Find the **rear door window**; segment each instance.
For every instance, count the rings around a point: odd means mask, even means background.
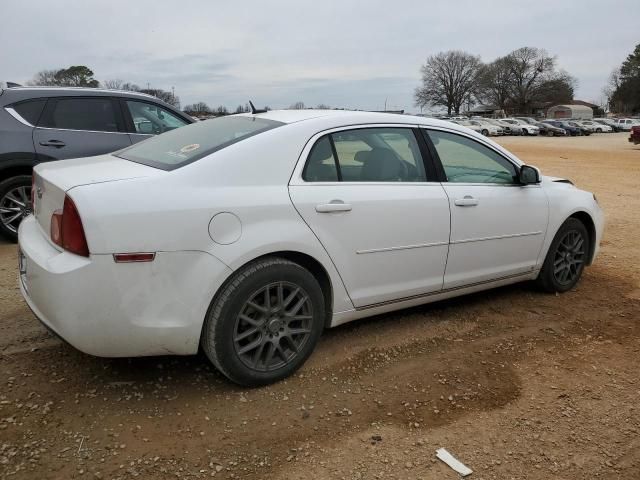
[[[37,99],[25,101],[11,105],[11,109],[12,108],[24,119],[32,125],[35,126],[37,125],[46,103],[46,98],[41,98]]]
[[[106,97],[84,98],[69,97],[54,99],[51,108],[48,107],[40,126],[59,129],[93,131],[104,132],[118,132],[118,127],[114,102],[111,98]]]

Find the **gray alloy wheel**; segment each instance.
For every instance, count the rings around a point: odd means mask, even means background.
[[[553,270],[553,274],[556,281],[561,285],[567,285],[575,283],[584,266],[586,241],[582,233],[578,230],[569,230],[562,238],[557,247],[554,255]]]
[[[260,386],[281,380],[295,372],[308,358],[318,341],[325,324],[325,307],[324,292],[313,274],[300,265],[280,257],[263,257],[237,270],[221,288],[212,302],[203,326],[200,344],[203,351],[220,372],[236,383],[247,386]]]
[[[537,280],[538,285],[544,290],[550,292],[566,292],[575,286],[579,280],[587,263],[590,250],[591,241],[588,231],[582,222],[576,218],[569,218],[559,229],[552,242]]]
[[[554,136],[554,132],[551,130],[547,130],[547,136],[552,137]]]
[[[18,228],[22,220],[32,212],[31,195],[31,177],[24,175],[12,177],[0,183],[0,234],[10,240],[16,241]]]
[[[282,281],[268,284],[258,290],[246,301],[236,319],[234,330],[234,346],[236,354],[247,367],[259,371],[268,371],[277,370],[293,360],[310,337],[312,317],[312,303],[310,297],[302,287],[293,283]]]

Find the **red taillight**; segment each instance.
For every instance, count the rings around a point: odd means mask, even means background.
[[[140,253],[121,253],[112,255],[116,263],[129,263],[150,262],[155,259],[155,253],[138,252]]]
[[[69,196],[65,196],[64,205],[61,213],[59,209],[52,213],[50,231],[52,241],[66,250],[75,254],[87,257],[89,256],[89,251],[81,219],[75,205]]]

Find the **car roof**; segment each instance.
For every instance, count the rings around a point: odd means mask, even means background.
[[[326,128],[365,124],[395,124],[433,126],[445,127],[451,129],[467,130],[452,121],[418,116],[379,112],[340,110],[328,110],[306,109],[304,110],[272,110],[255,114],[249,113],[238,114],[242,116],[262,118],[289,124],[301,122],[311,122],[321,124]]]
[[[120,90],[116,90],[96,88],[80,87],[26,86],[28,87],[21,86],[17,87],[12,87],[1,90],[0,103],[4,105],[18,101],[36,98],[56,96],[56,97],[67,96],[111,96],[116,95],[122,97],[152,99],[156,102],[164,104],[161,100],[156,97],[144,93]]]

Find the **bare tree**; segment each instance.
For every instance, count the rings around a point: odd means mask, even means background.
[[[165,102],[177,108],[180,108],[180,101],[179,97],[174,95],[173,92],[160,89],[138,89],[139,92],[154,96]]]
[[[57,85],[55,77],[58,71],[59,70],[43,70],[34,75],[33,79],[27,82],[27,85],[36,86],[53,86]]]
[[[415,90],[415,104],[421,107],[430,106],[445,106],[449,115],[454,111],[458,114],[464,101],[469,98],[476,86],[481,64],[480,57],[461,51],[446,51],[429,57],[421,69],[422,75],[422,85]]]
[[[290,105],[289,109],[297,110],[301,110],[306,108],[304,102],[300,101],[298,101],[291,105]]]
[[[215,109],[215,113],[220,116],[226,115],[230,114],[229,113],[227,109],[226,106],[220,105]]]
[[[328,110],[332,108],[328,105],[324,104],[321,103],[316,106],[316,109]]]
[[[476,97],[483,103],[497,107],[504,110],[511,99],[513,88],[513,84],[508,57],[501,57],[490,63],[482,66],[478,79],[478,88],[476,92]]]
[[[540,87],[543,83],[549,80],[555,75],[556,58],[549,56],[545,50],[532,47],[523,47],[512,52],[507,56],[509,68],[513,83],[513,90],[512,101],[517,111],[526,112],[530,110],[530,106]]]
[[[103,89],[104,88],[114,90],[122,90],[122,87],[124,83],[123,80],[119,79],[112,79],[110,80],[106,80],[102,82]]]
[[[184,111],[190,114],[204,114],[211,113],[210,107],[203,101],[188,105],[184,107]]]

